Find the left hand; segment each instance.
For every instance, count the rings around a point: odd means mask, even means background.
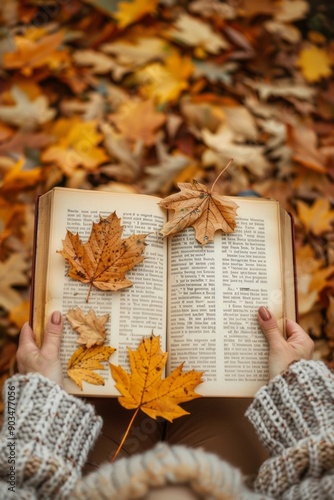
[[[63,377],[59,354],[61,339],[63,331],[63,321],[60,311],[54,311],[52,315],[48,318],[41,348],[37,347],[32,329],[28,323],[24,324],[21,330],[19,341],[19,345],[17,353],[17,361],[19,373],[24,374],[32,372],[39,373],[61,386],[63,385]]]

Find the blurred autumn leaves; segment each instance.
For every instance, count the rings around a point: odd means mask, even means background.
[[[276,198],[295,215],[299,297],[302,324],[317,340],[317,354],[333,363],[334,341],[333,321],[334,307],[334,135],[333,128],[334,84],[333,80],[334,42],[328,19],[334,12],[323,2],[316,6],[304,0],[265,1],[261,0],[196,0],[184,2],[172,0],[134,0],[127,2],[100,0],[65,0],[42,2],[38,0],[3,0],[1,4],[0,73],[0,325],[2,352],[12,353],[18,331],[28,312],[30,262],[32,251],[33,205],[35,196],[57,185],[80,188],[168,195],[176,191],[176,182],[188,182],[193,178],[209,186],[232,157],[235,161],[216,184],[216,193],[236,195],[251,190],[262,196]],[[7,359],[0,358],[0,372],[7,373],[10,364]]]

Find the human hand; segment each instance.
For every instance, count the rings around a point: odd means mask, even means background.
[[[271,379],[287,369],[291,362],[303,359],[312,359],[314,347],[314,343],[307,333],[295,322],[291,319],[286,320],[286,331],[287,339],[284,338],[282,333],[279,328],[276,320],[266,307],[260,306],[258,313],[258,319],[261,329],[269,344],[269,374]]]
[[[24,374],[31,372],[37,372],[62,386],[63,382],[62,370],[59,355],[59,351],[63,328],[62,314],[58,311],[54,311],[52,315],[48,318],[43,339],[42,346],[39,348],[36,344],[33,331],[29,324],[25,323],[21,330],[19,341],[19,345],[17,353],[17,362],[19,373]]]

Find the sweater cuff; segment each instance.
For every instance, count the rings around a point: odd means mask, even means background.
[[[8,440],[13,441],[16,452],[15,461],[15,469],[17,486],[24,483],[28,486],[41,487],[42,498],[46,492],[53,494],[72,488],[80,473],[81,469],[87,458],[88,453],[102,426],[101,418],[96,416],[94,408],[83,401],[68,394],[57,385],[39,374],[30,374],[26,375],[16,375],[5,382],[4,393],[6,411],[0,443],[0,466],[3,471],[8,463]]]
[[[246,414],[256,430],[262,443],[271,455],[277,455],[285,449],[294,445],[299,441],[314,435],[325,435],[334,425],[334,375],[323,362],[301,360],[291,365],[282,375],[276,376],[269,384],[258,391]]]

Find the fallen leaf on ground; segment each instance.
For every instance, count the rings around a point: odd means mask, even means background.
[[[225,233],[229,233],[233,232],[236,226],[235,218],[238,205],[227,198],[213,192],[214,184],[210,190],[204,185],[194,180],[192,183],[182,183],[178,184],[180,192],[169,196],[161,201],[159,204],[163,209],[174,210],[173,218],[165,224],[160,232],[164,237],[179,233],[184,229],[191,226],[195,228],[195,236],[198,242],[203,245],[213,241],[214,235],[217,230],[221,230]]]
[[[97,346],[89,348],[81,347],[74,352],[68,363],[67,370],[68,375],[79,387],[82,391],[82,385],[83,381],[96,385],[104,385],[104,378],[99,374],[94,372],[94,370],[101,370],[105,367],[100,363],[108,360],[115,350],[115,348],[108,346]]]
[[[166,120],[166,116],[164,113],[158,112],[152,100],[150,99],[145,101],[129,102],[121,105],[116,114],[111,115],[111,119],[114,123],[119,131],[125,138],[134,143],[141,140],[145,146],[150,146],[155,145],[157,133]]]
[[[124,28],[135,21],[137,21],[144,16],[151,13],[155,12],[158,0],[134,0],[131,2],[118,2],[118,12],[113,15],[117,19],[119,28]]]
[[[102,148],[98,147],[98,143],[101,141],[103,136],[96,130],[97,124],[96,120],[84,122],[77,118],[69,120],[71,127],[67,135],[64,134],[57,144],[51,146],[44,151],[41,156],[41,160],[47,163],[51,162],[55,164],[66,174],[70,176],[77,167],[82,166],[89,170],[93,170],[103,163],[107,161],[109,157]],[[54,134],[57,126],[57,123],[53,130]],[[61,121],[63,124],[66,120],[62,119]]]
[[[57,50],[63,41],[64,35],[64,31],[59,31],[54,34],[48,35],[37,41],[30,40],[25,36],[17,36],[14,40],[16,50],[5,54],[3,64],[6,69],[12,69],[21,68],[22,72],[29,77],[33,68],[37,68],[44,65],[48,65],[51,69],[57,66],[57,61],[64,61],[69,60],[67,52],[64,49],[63,51]]]
[[[192,47],[195,47],[195,53],[200,57],[207,52],[215,54],[219,53],[221,50],[228,49],[230,46],[228,42],[219,34],[213,31],[212,27],[208,24],[194,17],[184,13],[180,15],[174,23],[174,27],[167,32],[167,35],[177,42],[180,42]]]
[[[25,93],[18,86],[13,86],[11,92],[11,93],[16,104],[13,106],[0,106],[0,120],[3,120],[5,123],[19,127],[23,130],[33,131],[39,126],[53,119],[56,114],[56,110],[49,107],[48,99],[44,94],[31,101]]]
[[[160,105],[169,101],[174,101],[178,98],[182,91],[188,88],[189,84],[189,79],[194,69],[191,60],[188,56],[181,57],[177,52],[175,52],[167,57],[164,64],[158,62],[150,64],[134,73],[134,81],[140,85],[140,92],[145,98],[150,97],[156,100]]]
[[[143,192],[147,194],[155,193],[159,191],[164,194],[168,191],[173,183],[175,177],[185,168],[190,165],[191,159],[184,155],[176,153],[169,154],[164,145],[160,140],[156,145],[158,160],[157,164],[146,167],[145,170],[147,177],[144,181],[143,186]]]
[[[121,239],[123,229],[115,212],[113,212],[109,217],[105,218],[100,217],[100,221],[93,224],[90,236],[87,242],[83,244],[78,234],[67,231],[66,237],[63,241],[63,250],[57,251],[70,263],[70,269],[68,275],[73,279],[89,284],[89,288],[86,301],[87,303],[92,286],[102,290],[116,291],[127,287],[132,286],[132,282],[125,277],[125,273],[144,260],[142,253],[145,247],[145,239],[147,235],[138,235],[134,234],[125,239]]]
[[[19,192],[24,189],[26,190],[30,189],[40,182],[42,178],[42,169],[38,167],[30,170],[23,170],[25,159],[21,159],[4,175],[2,183],[0,181],[1,192],[5,195],[11,192]]]
[[[109,317],[109,313],[98,318],[91,308],[86,315],[79,306],[75,309],[71,309],[67,312],[66,317],[70,323],[73,330],[77,331],[80,335],[77,340],[77,343],[82,344],[86,347],[89,348],[95,345],[103,345],[106,337],[106,332],[105,325]]]
[[[300,200],[297,200],[297,204],[298,216],[303,225],[310,231],[314,234],[318,236],[327,231],[333,230],[334,214],[334,210],[331,210],[331,207],[329,201],[325,199],[320,198],[315,201],[311,207],[306,204]]]
[[[101,50],[110,54],[115,55],[117,63],[126,71],[133,71],[136,67],[145,65],[153,60],[164,60],[168,55],[171,49],[167,41],[157,37],[140,37],[134,41],[122,40],[109,43],[102,45]]]
[[[325,50],[314,45],[310,45],[309,47],[306,47],[300,51],[299,56],[297,62],[297,66],[299,66],[306,80],[310,82],[315,82],[320,80],[323,78],[329,78],[332,72],[331,67],[331,61],[329,56]]]
[[[13,286],[26,286],[28,282],[28,278],[26,273],[29,267],[27,263],[24,259],[24,255],[20,253],[12,253],[6,261],[0,263],[0,305],[5,309],[9,311],[15,307],[20,306],[23,299],[20,293]]]

